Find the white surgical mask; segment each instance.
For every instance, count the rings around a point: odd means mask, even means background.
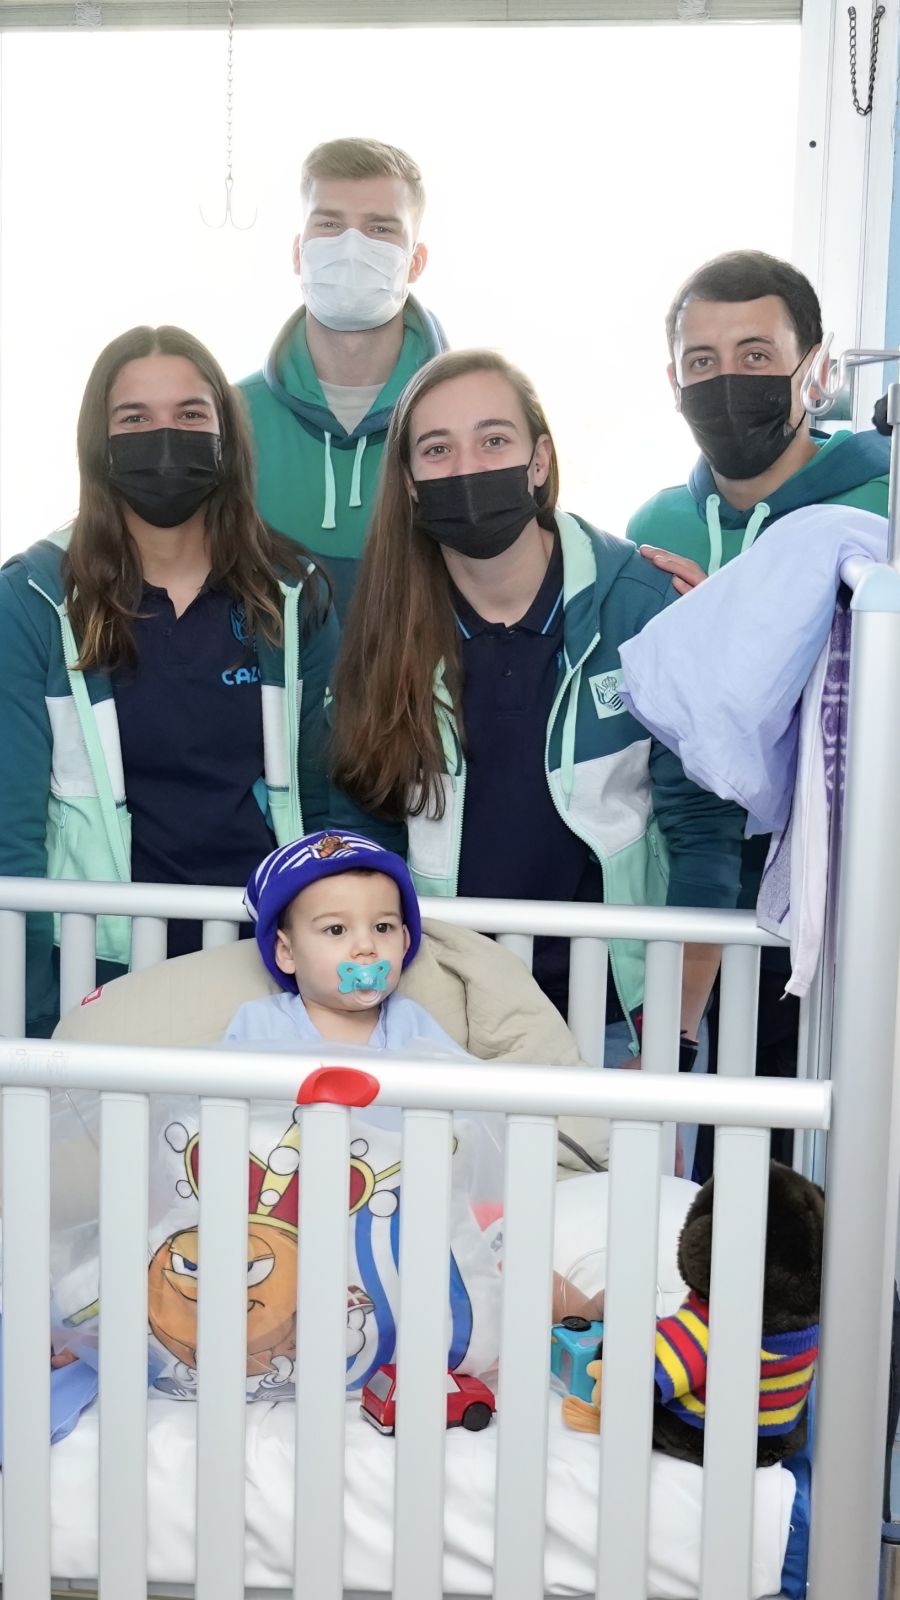
[[[408,294],[409,257],[406,251],[386,241],[370,239],[353,228],[332,237],[315,238],[303,243],[301,251],[301,284],[307,309],[319,322],[336,331],[360,331],[383,326],[401,310]]]

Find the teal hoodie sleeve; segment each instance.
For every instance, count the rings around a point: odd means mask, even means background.
[[[52,761],[52,735],[46,700],[52,629],[55,623],[51,608],[36,598],[28,587],[24,569],[15,563],[0,574],[0,680],[4,684],[0,722],[0,741],[3,751],[3,776],[0,785],[0,875],[45,878],[47,866],[46,832]],[[26,1027],[30,1036],[49,1037],[58,1018],[58,986],[53,964],[53,919],[48,913],[27,918]]]
[[[666,905],[682,907],[704,907],[732,909],[738,901],[745,815],[740,808],[705,791],[688,779],[677,757],[657,740],[651,741],[650,778],[654,813],[667,845],[670,869]]]
[[[730,909],[736,906],[739,892],[745,814],[741,808],[706,791],[689,779],[676,755],[661,742],[653,738],[649,757],[650,781],[653,812],[666,843],[669,861],[668,906]],[[657,613],[680,598],[670,584],[661,592],[652,592],[648,585],[637,632]]]
[[[339,643],[339,625],[335,608],[331,605],[323,621],[312,627],[301,647],[301,667],[303,687],[299,733],[298,768],[300,802],[305,832],[313,832],[325,828],[329,821],[330,786],[328,776],[328,733],[326,703]]]

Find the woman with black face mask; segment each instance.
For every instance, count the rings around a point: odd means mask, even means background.
[[[741,813],[689,783],[677,760],[630,717],[620,699],[619,647],[675,596],[671,583],[623,541],[597,531],[557,508],[558,466],[546,418],[528,380],[492,351],[441,355],[419,371],[399,399],[387,439],[379,494],[336,676],[334,778],[354,806],[406,828],[410,866],[421,893],[730,907],[737,896],[742,826]],[[627,941],[612,945],[606,1060],[617,1065],[639,1044],[643,983],[643,950]],[[719,956],[715,950],[693,950],[686,958],[682,1017],[688,1066]],[[561,941],[536,941],[535,975],[547,994],[565,1011],[568,951]]]
[[[301,547],[263,525],[255,510],[252,452],[239,398],[208,351],[182,329],[138,327],[114,340],[101,354],[89,378],[78,421],[80,504],[73,525],[12,559],[0,574],[0,731],[5,759],[0,801],[0,873],[40,877],[238,886],[271,847],[327,823],[328,790],[324,769],[324,701],[338,638],[328,583]],[[47,1035],[57,1019],[58,987],[51,918],[33,917],[28,928],[28,1032]],[[130,927],[122,918],[99,920],[100,982],[128,965]],[[200,947],[199,924],[170,924],[169,955]]]

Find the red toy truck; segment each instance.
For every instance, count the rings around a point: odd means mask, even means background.
[[[446,1383],[447,1405],[447,1427],[462,1426],[471,1431],[480,1431],[488,1425],[496,1409],[495,1396],[478,1378],[448,1373]],[[361,1399],[361,1415],[380,1432],[387,1435],[395,1433],[397,1380],[395,1363],[381,1366],[363,1389]]]

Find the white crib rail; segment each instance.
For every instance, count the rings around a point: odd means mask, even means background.
[[[758,928],[752,913],[548,902],[423,898],[423,916],[489,934],[531,968],[534,936],[560,936],[571,941],[568,1021],[586,1063],[603,1066],[609,941],[618,938],[645,942],[647,951],[643,1059],[649,1071],[677,1072],[683,945],[706,944],[723,946],[721,1074],[753,1073],[756,1049],[746,1045],[755,1030],[760,948],[781,946],[784,942]],[[204,949],[234,941],[247,917],[239,889],[155,885],[59,882],[0,877],[0,1037],[16,1037],[24,1033],[26,913],[61,912],[61,1012],[75,1008],[96,983],[96,931],[98,915],[132,917],[132,970],[143,970],[165,958],[167,920],[184,919],[202,921]],[[808,1027],[805,1001],[802,1010],[803,1035],[809,1040],[809,1060],[803,1063],[803,1076],[827,1076],[827,1060],[818,1031]],[[674,1155],[674,1125],[665,1131],[663,1149],[668,1171]]]
[[[556,1146],[553,1118],[520,1114],[507,1118],[504,1212],[504,1283],[500,1355],[499,1414],[503,1420],[499,1429],[495,1518],[495,1600],[539,1600],[543,1590],[543,1559],[546,1504],[547,1426],[547,1344],[553,1243]]]
[[[496,1595],[502,1600],[538,1600],[542,1596],[550,1264],[556,1114],[607,1116],[613,1119],[598,1569],[599,1591],[618,1600],[645,1600],[659,1157],[663,1126],[680,1118],[718,1125],[708,1450],[711,1464],[704,1483],[703,1600],[749,1597],[758,1343],[767,1171],[764,1131],[772,1126],[829,1127],[830,1085],[684,1077],[412,1060],[379,1054],[368,1063],[381,1084],[376,1104],[403,1109],[404,1208],[401,1216],[399,1394],[395,1520],[395,1594],[405,1600],[438,1600],[442,1593],[442,1465],[444,1432],[450,1111],[503,1111],[507,1117],[506,1206],[496,1519]],[[41,1600],[49,1593],[49,1430],[35,1418],[36,1396],[47,1394],[48,1090],[80,1087],[101,1091],[104,1141],[125,1131],[133,1166],[103,1150],[103,1289],[101,1391],[101,1573],[109,1596],[130,1598],[146,1591],[146,1345],[139,1335],[146,1308],[146,1280],[124,1261],[145,1221],[146,1094],[195,1091],[201,1096],[203,1150],[197,1564],[197,1597],[234,1600],[243,1593],[243,1483],[247,1086],[262,1100],[294,1101],[305,1065],[298,1055],[15,1042],[0,1045],[4,1124],[4,1387],[4,1600]],[[301,1193],[298,1313],[295,1597],[341,1600],[342,1586],[348,1123],[344,1106],[312,1103],[301,1107]],[[341,1057],[306,1058],[340,1072]]]
[[[146,1451],[134,1445],[147,1437],[147,1265],[149,1157],[149,1108],[146,1094],[113,1092],[103,1095],[101,1106],[100,1234],[100,1290],[105,1310],[99,1350],[99,1377],[103,1399],[100,1418],[100,1554],[99,1577],[101,1592],[127,1600],[139,1600],[146,1594],[145,1563],[140,1557],[147,1544]]]
[[[339,1600],[343,1592],[343,1515],[347,1273],[348,1113],[342,1106],[325,1105],[304,1110],[301,1121],[301,1160],[296,1383],[295,1488],[295,1596],[321,1596],[323,1600]]]
[[[816,1429],[810,1583],[812,1595],[877,1594],[883,1463],[881,1452],[890,1371],[891,1285],[896,1257],[900,1149],[897,1010],[900,939],[900,832],[896,820],[900,783],[900,743],[894,735],[900,679],[900,571],[873,565],[855,585],[846,789],[835,944],[833,1075],[837,1113],[827,1152],[829,1205],[826,1217],[820,1391]],[[848,1308],[865,1307],[870,1318],[865,1357],[861,1360]],[[834,1380],[838,1370],[858,1365],[853,1392]],[[834,1522],[843,1524],[844,1538],[832,1545],[827,1535]]]

